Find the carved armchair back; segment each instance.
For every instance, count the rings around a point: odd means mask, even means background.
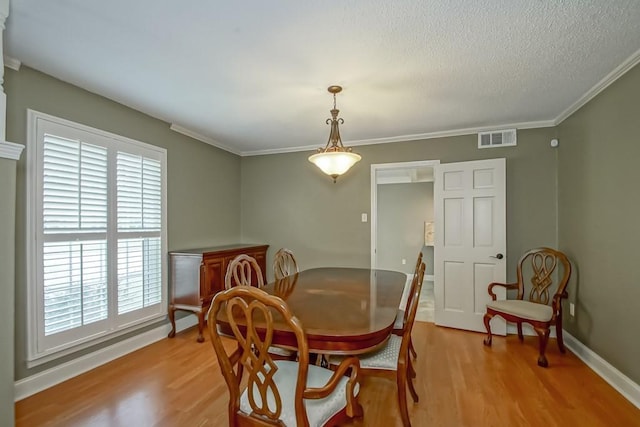
[[[520,258],[517,268],[518,292],[517,299],[525,299],[532,302],[548,305],[553,305],[554,313],[558,311],[561,298],[567,298],[566,288],[571,274],[571,263],[564,253],[550,248],[542,247],[528,251]]]

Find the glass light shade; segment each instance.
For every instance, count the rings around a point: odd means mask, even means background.
[[[343,151],[334,151],[332,152],[323,152],[314,154],[309,157],[309,161],[313,163],[326,174],[333,177],[335,179],[346,172],[357,162],[361,160],[361,156],[355,153]]]

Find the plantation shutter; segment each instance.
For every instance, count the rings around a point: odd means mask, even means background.
[[[43,168],[43,230],[44,234],[43,255],[44,315],[44,334],[49,335],[107,318],[107,247],[106,242],[107,220],[107,150],[102,147],[45,134],[44,143]]]
[[[117,156],[117,199],[118,249],[118,315],[159,303],[161,299],[161,176],[161,167],[159,161],[127,153],[119,152]]]

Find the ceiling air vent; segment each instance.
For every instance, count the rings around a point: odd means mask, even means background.
[[[513,146],[517,145],[516,129],[511,129],[507,130],[493,131],[478,133],[478,148],[491,148],[509,146]]]

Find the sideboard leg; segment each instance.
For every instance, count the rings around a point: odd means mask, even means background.
[[[198,320],[198,335],[197,342],[201,343],[204,342],[203,332],[204,326],[204,311],[201,310],[197,312]]]
[[[171,330],[168,335],[168,338],[172,338],[175,337],[176,332],[175,315],[176,308],[172,305],[169,306],[168,315],[171,325]]]

